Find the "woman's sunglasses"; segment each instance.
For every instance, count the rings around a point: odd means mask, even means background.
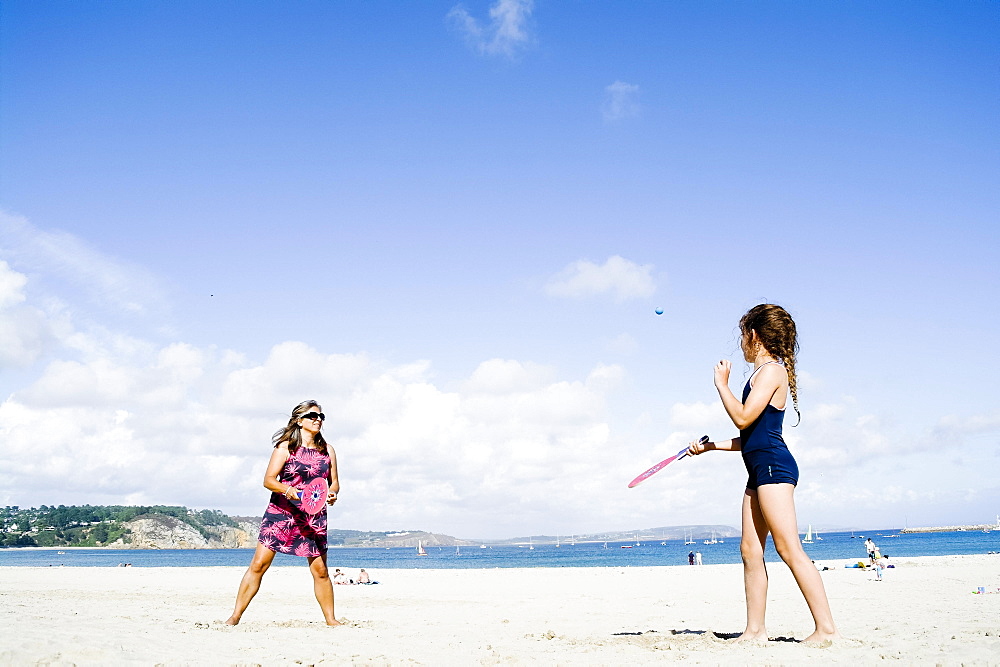
[[[313,420],[318,419],[325,422],[325,413],[310,412],[302,415],[301,419],[308,419]]]

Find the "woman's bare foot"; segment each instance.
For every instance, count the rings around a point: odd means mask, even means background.
[[[233,616],[228,619],[225,622],[226,625],[234,626],[238,624],[240,620],[240,618],[235,616]]]
[[[831,642],[838,640],[843,639],[842,635],[837,631],[831,632],[823,632],[817,630],[809,636],[803,640],[803,643],[808,643],[821,644],[824,642]]]
[[[755,632],[743,631],[745,632],[731,641],[736,642],[768,641],[768,636],[766,631]]]
[[[332,627],[336,626],[340,626],[344,624],[334,618],[332,621],[327,621],[327,625]]]

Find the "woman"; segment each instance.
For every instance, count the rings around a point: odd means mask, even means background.
[[[731,363],[724,359],[714,367],[715,385],[728,415],[740,432],[740,436],[723,442],[692,443],[688,451],[695,456],[710,450],[741,451],[749,477],[743,497],[741,552],[744,568],[747,621],[741,640],[766,640],[765,615],[768,580],[764,557],[766,535],[771,534],[776,551],[792,572],[813,617],[816,629],[804,641],[815,642],[839,638],[821,577],[803,549],[799,540],[793,497],[799,474],[797,465],[782,438],[782,423],[789,392],[797,415],[798,408],[795,366],[798,343],[795,323],[786,310],[774,304],[759,304],[746,313],[740,321],[741,345],[745,360],[754,365],[754,371],[745,385],[740,401],[728,387]]]
[[[263,486],[272,492],[269,504],[263,516],[256,549],[252,561],[239,586],[234,612],[225,623],[235,626],[260,587],[262,578],[278,551],[306,558],[313,578],[314,592],[327,624],[333,626],[342,624],[335,618],[333,590],[327,566],[327,513],[325,508],[315,515],[306,514],[296,503],[300,500],[299,490],[317,478],[326,477],[330,486],[326,504],[333,505],[340,490],[335,452],[326,442],[321,432],[325,417],[316,401],[305,401],[295,407],[287,425],[273,436],[274,447],[265,473]]]

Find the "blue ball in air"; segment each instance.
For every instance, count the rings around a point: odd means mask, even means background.
[[[663,310],[663,309],[658,307],[658,308],[655,309],[655,313],[658,315],[662,315],[664,311]]]

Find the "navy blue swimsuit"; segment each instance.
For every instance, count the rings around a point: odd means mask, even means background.
[[[784,410],[779,410],[769,403],[755,421],[746,428],[740,431],[742,457],[748,472],[747,489],[755,490],[761,485],[783,483],[797,484],[799,472],[795,461],[783,440],[782,429]],[[753,378],[763,365],[752,374],[744,387],[742,399],[744,403],[749,395]]]

